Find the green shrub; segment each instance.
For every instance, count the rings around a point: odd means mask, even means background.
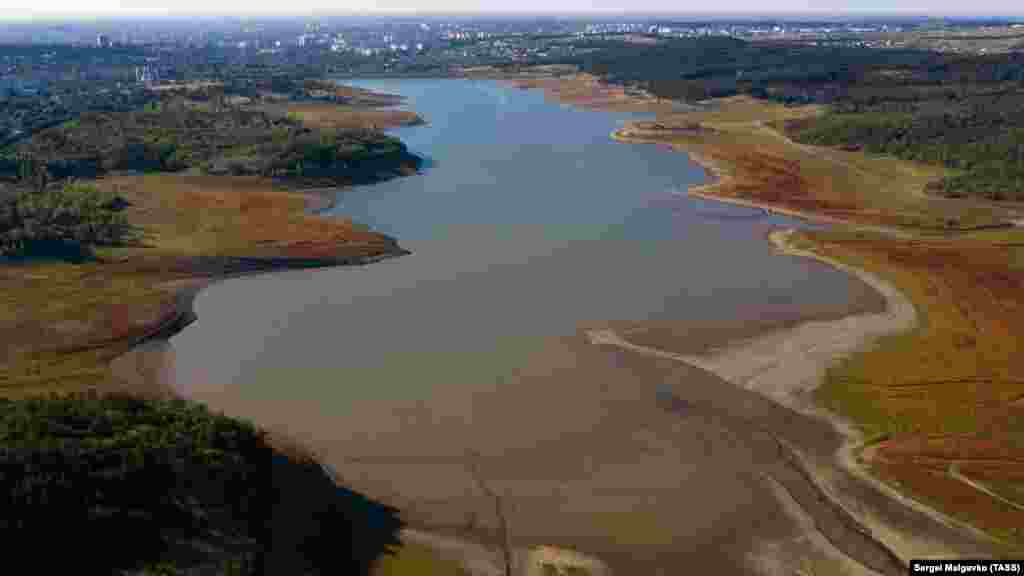
[[[0,254],[7,256],[22,256],[31,255],[57,247],[85,249],[97,245],[115,245],[124,241],[129,235],[131,230],[113,195],[103,193],[93,186],[72,182],[61,188],[39,192],[25,192],[0,204]]]

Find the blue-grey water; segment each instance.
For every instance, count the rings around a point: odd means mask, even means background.
[[[772,256],[764,235],[771,224],[794,224],[778,217],[761,217],[749,210],[685,197],[686,187],[704,181],[704,173],[683,154],[651,145],[627,145],[612,141],[608,134],[634,115],[575,110],[545,101],[540,91],[524,91],[485,80],[364,80],[360,86],[401,94],[430,124],[392,131],[429,161],[422,174],[342,191],[333,212],[396,237],[413,254],[362,268],[284,272],[221,282],[200,294],[195,304],[199,320],[174,338],[176,380],[193,396],[230,395],[261,413],[289,414],[289,426],[302,435],[295,413],[315,415],[323,421],[358,412],[364,402],[433,398],[444,388],[486,386],[520,368],[547,338],[574,334],[580,326],[619,320],[693,320],[754,318],[768,309],[780,314],[796,306],[843,304],[849,296],[849,279],[813,262]]]

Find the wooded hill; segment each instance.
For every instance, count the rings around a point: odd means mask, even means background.
[[[211,413],[202,406],[181,400],[145,400],[124,396],[55,396],[12,401],[0,398],[0,524],[6,561],[39,574],[68,573],[89,575],[132,574],[366,574],[377,556],[394,544],[401,524],[394,510],[374,504],[333,485],[316,464],[285,455],[269,445],[265,434],[246,422]]]
[[[9,180],[33,183],[38,189],[48,181],[69,178],[93,178],[110,171],[174,172],[191,169],[211,174],[262,175],[305,184],[338,185],[374,180],[384,173],[392,174],[418,166],[418,159],[409,153],[399,139],[371,130],[320,130],[306,127],[297,119],[263,110],[259,107],[229,106],[218,100],[199,101],[179,96],[168,96],[134,112],[88,113],[76,119],[43,131],[8,151],[0,162],[0,174]]]
[[[823,118],[793,123],[785,127],[794,139],[806,143],[854,148],[947,166],[958,172],[934,187],[949,196],[976,195],[994,199],[1024,199],[1024,54],[963,55],[914,50],[805,45],[779,42],[752,43],[736,39],[711,37],[662,41],[653,45],[600,41],[581,41],[578,46],[598,49],[569,60],[585,71],[600,75],[611,81],[640,86],[660,97],[693,101],[741,93],[792,103],[827,103],[831,112]]]

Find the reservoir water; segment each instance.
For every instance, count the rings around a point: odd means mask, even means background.
[[[423,174],[343,191],[333,212],[394,236],[412,255],[363,268],[289,272],[222,282],[200,294],[195,305],[199,321],[175,338],[177,382],[233,387],[264,400],[303,398],[341,416],[363,397],[429,395],[434,387],[492,381],[518,364],[521,350],[542,337],[575,333],[580,322],[659,319],[678,320],[732,319],[784,312],[790,307],[846,302],[850,283],[844,275],[804,260],[772,258],[764,236],[768,225],[787,222],[774,218],[747,219],[750,210],[683,198],[687,186],[704,181],[704,172],[682,155],[653,146],[616,144],[608,135],[631,115],[581,111],[545,102],[539,91],[524,91],[485,81],[439,80],[376,80],[359,83],[365,87],[401,94],[430,124],[392,131],[429,162]]]
[[[173,338],[176,382],[188,396],[314,444],[353,487],[396,504],[428,523],[479,521],[477,483],[461,458],[470,453],[484,459],[492,487],[516,502],[516,538],[576,546],[608,558],[664,566],[702,555],[709,562],[742,562],[726,544],[748,548],[752,538],[788,533],[771,492],[751,470],[748,449],[725,436],[720,424],[698,419],[705,402],[738,402],[761,417],[798,421],[761,398],[698,373],[579,344],[580,329],[615,322],[677,322],[684,326],[791,316],[802,310],[843,308],[858,288],[847,276],[809,260],[774,256],[765,238],[771,226],[799,224],[783,218],[684,196],[687,187],[705,181],[704,172],[683,154],[654,146],[615,143],[608,135],[632,115],[575,110],[545,100],[541,92],[519,90],[487,80],[363,80],[362,87],[400,94],[429,124],[392,131],[428,161],[421,174],[341,191],[332,212],[393,236],[413,254],[364,267],[285,272],[223,281],[200,293],[195,303],[198,321]],[[667,386],[685,396],[689,421],[658,409],[657,392]],[[802,436],[822,438],[830,429],[811,427]],[[721,446],[711,461],[707,446]],[[721,499],[705,498],[710,486]]]

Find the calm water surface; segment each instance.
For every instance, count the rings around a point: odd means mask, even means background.
[[[758,217],[747,210],[683,197],[686,187],[704,181],[703,171],[682,155],[655,146],[625,145],[610,140],[609,133],[633,115],[574,110],[544,101],[541,93],[510,88],[483,80],[372,80],[359,85],[408,96],[408,106],[427,118],[429,125],[394,130],[412,150],[430,159],[423,174],[342,192],[334,212],[393,236],[414,254],[363,268],[290,272],[226,281],[203,292],[195,302],[199,321],[174,338],[176,379],[188,394],[204,400],[227,396],[244,403],[263,420],[279,415],[297,435],[304,435],[295,413],[323,422],[360,410],[360,403],[432,398],[441,388],[487,386],[518,368],[547,338],[575,334],[580,326],[618,320],[691,320],[753,318],[769,310],[782,314],[796,305],[845,303],[851,287],[846,276],[809,261],[772,257],[764,235],[771,225],[794,223],[778,217]]]

